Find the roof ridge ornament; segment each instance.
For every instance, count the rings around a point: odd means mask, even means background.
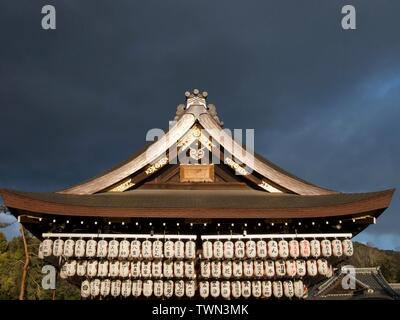
[[[206,100],[207,95],[208,97],[208,93],[205,91],[201,92],[197,89],[195,89],[191,92],[187,91],[185,92],[186,100],[186,109],[193,105],[200,105],[207,109]]]

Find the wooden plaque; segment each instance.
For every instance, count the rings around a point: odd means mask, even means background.
[[[180,182],[214,182],[214,165],[212,164],[192,164],[194,165],[186,164],[181,164],[180,167]]]

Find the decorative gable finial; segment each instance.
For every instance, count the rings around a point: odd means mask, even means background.
[[[197,89],[194,89],[193,92],[186,91],[185,93],[186,99],[186,108],[188,108],[192,105],[200,105],[204,107],[205,108],[207,108],[206,103],[206,98],[208,95],[209,94],[205,91],[201,92]]]

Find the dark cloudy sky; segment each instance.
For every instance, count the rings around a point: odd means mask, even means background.
[[[257,151],[286,169],[307,180],[326,187],[346,192],[373,191],[400,186],[400,125],[400,0],[348,0],[238,1],[228,0],[108,1],[70,0],[66,1],[0,0],[0,186],[31,191],[56,191],[93,176],[126,158],[144,144],[146,131],[151,128],[166,128],[174,116],[176,105],[184,101],[183,92],[194,87],[209,91],[209,102],[215,103],[220,116],[229,128],[254,128]],[[400,204],[398,191],[390,209],[358,238],[386,248],[400,247]],[[52,31],[41,30],[41,6],[52,3],[57,9],[57,29]],[[345,31],[341,28],[341,7],[352,3],[357,9],[357,30]],[[10,235],[15,229],[15,225],[8,230]]]

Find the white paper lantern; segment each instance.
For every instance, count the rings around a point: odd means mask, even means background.
[[[157,280],[153,282],[154,287],[153,290],[154,296],[159,298],[163,296],[164,289],[163,282],[162,280]]]
[[[252,289],[251,289],[253,297],[257,298],[261,297],[262,291],[262,286],[261,281],[252,281]]]
[[[152,263],[152,276],[155,277],[161,277],[162,275],[162,260],[153,260]]]
[[[104,279],[106,280],[102,280],[100,286],[100,295],[104,297],[106,297],[110,294],[111,286],[111,281],[108,279]]]
[[[265,275],[270,278],[271,278],[275,276],[275,265],[273,260],[266,260],[264,261],[264,265]]]
[[[211,274],[211,265],[210,261],[206,260],[202,260],[200,263],[200,272],[201,276],[205,278],[209,278]]]
[[[130,251],[130,256],[133,258],[139,258],[141,255],[141,242],[138,240],[133,240],[132,242],[131,240]]]
[[[307,260],[307,274],[310,276],[316,276],[318,273],[317,263],[316,260],[312,259],[311,260]]]
[[[222,276],[226,278],[230,278],[232,275],[232,261],[228,260],[223,260],[222,263]]]
[[[283,295],[283,286],[281,281],[273,281],[273,293],[274,297],[279,298],[281,298]]]
[[[224,242],[224,258],[227,259],[232,259],[234,256],[234,243],[231,241],[229,240]]]
[[[44,259],[43,250],[43,242],[40,242],[38,250],[38,258],[40,259]]]
[[[294,289],[293,282],[291,281],[284,281],[283,283],[284,295],[288,298],[292,298],[294,295]]]
[[[119,245],[119,258],[125,259],[129,257],[130,253],[130,242],[126,240],[122,240]]]
[[[239,259],[241,259],[245,257],[245,243],[241,240],[239,240],[235,242],[235,257]]]
[[[103,258],[107,257],[108,253],[108,243],[107,241],[102,239],[103,240],[98,241],[97,246],[97,257],[102,258]]]
[[[151,259],[152,257],[152,242],[148,240],[146,240],[142,242],[142,257],[146,259]]]
[[[248,258],[252,259],[256,257],[257,251],[256,242],[252,240],[248,240],[246,243],[246,254],[247,258]]]
[[[141,271],[141,262],[139,261],[132,261],[131,264],[131,276],[135,278],[140,277]]]
[[[307,261],[299,259],[301,260],[296,260],[296,266],[297,276],[303,277],[304,276],[307,274],[306,263],[306,262]]]
[[[310,242],[308,240],[304,239],[302,240],[301,240],[299,244],[300,248],[300,256],[304,258],[308,258],[309,257],[311,253]]]
[[[278,245],[277,241],[273,240],[269,240],[271,241],[268,241],[268,256],[272,258],[274,258],[278,257],[279,250],[278,249]]]
[[[329,265],[328,268],[328,270],[325,276],[329,278],[333,276],[333,270],[332,265]]]
[[[251,295],[251,282],[249,281],[242,281],[241,284],[241,291],[242,297],[247,298],[249,298]]]
[[[64,241],[61,239],[56,239],[53,244],[53,254],[55,257],[59,257],[63,255],[63,249]]]
[[[162,258],[163,256],[163,242],[159,240],[157,240],[153,242],[152,252],[153,258]]]
[[[75,251],[74,253],[76,257],[84,257],[85,255],[86,245],[86,241],[82,239],[80,239],[75,242]]]
[[[289,255],[289,245],[287,241],[282,239],[278,243],[279,257],[283,258],[287,258]]]
[[[77,265],[77,269],[76,272],[78,276],[82,276],[81,277],[86,275],[87,269],[87,261],[85,260],[81,261],[79,261]]]
[[[208,241],[204,241],[202,245],[202,257],[205,259],[211,259],[213,254],[213,246],[212,242]]]
[[[195,296],[195,281],[191,280],[185,282],[185,293],[188,298],[191,298]]]
[[[221,276],[221,261],[212,261],[211,264],[211,276],[215,278],[220,278]]]
[[[81,287],[81,297],[86,298],[90,297],[90,282],[88,280],[84,280],[83,282],[82,280]]]
[[[340,240],[336,239],[335,239],[331,241],[332,251],[333,256],[338,257],[342,256],[343,252],[342,247],[342,242]]]
[[[222,281],[221,284],[221,296],[225,299],[229,299],[231,294],[231,286],[229,281]]]
[[[304,294],[304,285],[302,281],[300,280],[296,280],[298,281],[294,281],[294,295],[298,298],[303,298]]]
[[[310,252],[312,257],[317,258],[321,256],[321,246],[319,240],[314,239],[310,241]]]
[[[68,277],[72,277],[75,276],[76,273],[77,263],[75,260],[71,260],[66,263],[66,272]]]
[[[111,294],[113,297],[117,297],[120,296],[121,290],[121,281],[119,280],[114,280],[112,281],[111,282]]]
[[[167,260],[163,262],[163,276],[167,278],[170,278],[174,276],[174,266],[172,261],[168,260]]]
[[[286,274],[290,277],[295,277],[297,273],[296,266],[296,260],[288,259],[290,260],[286,260]]]
[[[100,295],[100,289],[101,281],[99,279],[95,279],[90,282],[90,293],[92,297],[96,297]]]
[[[177,280],[179,281],[175,281],[175,296],[179,298],[183,297],[185,293],[185,284],[183,280]]]
[[[181,240],[177,240],[174,244],[175,258],[179,259],[183,259],[185,256],[185,245],[183,241]]]
[[[142,293],[142,290],[143,284],[142,280],[133,280],[132,283],[132,296],[136,297],[140,297]]]
[[[173,258],[175,254],[174,251],[174,242],[170,240],[167,240],[164,244],[164,257],[168,259],[172,259]]]
[[[63,255],[68,258],[73,256],[74,252],[74,248],[75,244],[74,240],[70,239],[67,239],[64,243],[64,250]]]
[[[220,295],[220,282],[217,280],[210,282],[210,295],[214,298],[218,298]]]
[[[224,254],[224,245],[222,241],[218,240],[213,243],[213,257],[216,259],[222,259]]]
[[[231,284],[231,291],[232,297],[236,298],[240,298],[241,296],[241,282],[239,281],[233,281]]]
[[[243,262],[239,260],[235,260],[233,261],[232,262],[232,269],[233,277],[234,277],[238,278],[243,276]]]
[[[120,268],[119,273],[120,277],[125,278],[129,276],[130,268],[130,262],[125,260],[126,261],[120,261]]]
[[[99,262],[97,268],[97,276],[101,277],[105,277],[109,275],[108,274],[109,261],[105,260],[103,260]]]
[[[286,275],[286,265],[284,260],[276,260],[275,263],[275,268],[276,274],[278,277],[282,277]]]
[[[184,273],[186,278],[194,278],[195,276],[195,262],[192,260],[186,260],[184,264]]]
[[[297,259],[295,258],[299,257],[300,252],[299,247],[299,242],[297,240],[293,239],[294,240],[289,241],[289,254],[291,257]]]
[[[151,280],[144,280],[143,283],[143,295],[148,298],[149,297],[152,295],[153,291],[153,281]]]
[[[171,298],[173,296],[174,290],[174,282],[171,280],[166,280],[168,281],[164,281],[164,297],[169,298]]]
[[[86,257],[92,258],[96,256],[97,250],[97,242],[95,240],[91,239],[86,242]]]
[[[190,259],[195,259],[196,257],[196,245],[194,241],[190,240],[185,243],[185,258]]]
[[[130,279],[125,279],[127,280],[123,280],[121,284],[121,295],[126,298],[127,297],[129,297],[131,295],[132,283]]]
[[[51,256],[53,252],[53,241],[50,239],[46,239],[43,241],[42,250],[42,255],[45,257]]]
[[[272,295],[272,282],[270,281],[262,281],[262,294],[263,298],[270,298]]]
[[[116,240],[114,239],[110,241],[108,245],[108,257],[111,258],[117,258],[119,253],[119,242]]]
[[[119,275],[119,269],[120,265],[119,261],[110,261],[109,264],[109,275],[112,277],[118,277]]]
[[[59,274],[61,279],[66,279],[68,278],[67,271],[67,267],[66,263],[62,265],[60,269],[60,273]]]
[[[262,240],[258,240],[256,245],[257,249],[257,256],[260,258],[266,258],[267,256],[267,245],[266,241]]]
[[[202,298],[204,298],[204,299],[209,297],[209,282],[207,281],[201,281],[199,285],[199,293]]]
[[[252,260],[247,260],[243,261],[243,275],[246,277],[253,277],[254,273],[254,265]]]
[[[174,276],[178,278],[180,278],[184,276],[184,262],[182,261],[174,261]]]
[[[342,241],[343,250],[343,254],[346,256],[352,256],[354,252],[353,245],[352,241],[350,239],[346,239]]]
[[[90,277],[96,277],[98,272],[98,261],[96,260],[89,260],[87,264],[87,276]]]
[[[142,262],[141,260],[141,276],[145,278],[151,276],[151,261],[147,260],[143,260]]]
[[[322,275],[327,275],[328,271],[328,263],[326,259],[318,259],[317,262],[318,273]]]
[[[326,239],[325,239],[321,241],[321,250],[322,256],[326,257],[330,257],[332,254],[332,248],[330,240]]]

